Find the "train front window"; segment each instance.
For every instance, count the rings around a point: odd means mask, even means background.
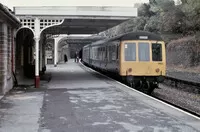
[[[138,46],[139,56],[139,61],[150,61],[150,56],[149,43],[139,42]]]
[[[136,61],[136,44],[134,43],[127,43],[123,46],[126,46],[124,47],[125,49],[125,61]]]
[[[162,61],[162,45],[157,43],[152,43],[152,60],[155,61]]]

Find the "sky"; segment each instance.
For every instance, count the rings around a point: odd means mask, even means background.
[[[9,7],[12,11],[14,6],[130,6],[134,6],[134,3],[145,3],[149,1],[150,0],[0,0],[0,4],[1,3],[8,7]]]

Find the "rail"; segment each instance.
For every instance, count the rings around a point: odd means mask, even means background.
[[[175,78],[167,76],[165,76],[165,79],[169,80],[174,81],[175,85],[175,87],[178,87],[178,83],[182,83],[185,84],[199,87],[199,91],[200,89],[200,83],[196,82],[193,82],[185,80]]]

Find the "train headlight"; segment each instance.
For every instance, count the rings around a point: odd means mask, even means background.
[[[132,72],[132,68],[130,68],[129,67],[128,72]]]
[[[157,73],[161,71],[160,70],[158,67],[155,71],[156,71]]]

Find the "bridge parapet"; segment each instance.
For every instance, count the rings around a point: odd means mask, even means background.
[[[131,7],[119,7],[105,6],[101,7],[95,6],[43,6],[41,7],[34,6],[30,7],[14,7],[14,10],[17,15],[24,16],[30,15],[33,16],[52,16],[56,17],[77,16],[97,16],[118,17],[122,16],[123,17],[130,17],[137,16],[137,8]]]
[[[49,27],[54,27],[45,31],[49,33],[50,32],[54,31],[57,33],[62,32],[61,34],[76,34],[79,32],[83,33],[81,34],[90,33],[97,33],[101,31],[103,31],[122,22],[126,20],[137,16],[137,8],[131,7],[109,7],[85,6],[65,6],[67,7],[61,6],[62,7],[56,6],[43,6],[41,7],[33,6],[31,7],[14,7],[14,11],[16,15],[21,22],[22,26],[31,28],[32,30],[36,32],[36,30],[40,32]]]

